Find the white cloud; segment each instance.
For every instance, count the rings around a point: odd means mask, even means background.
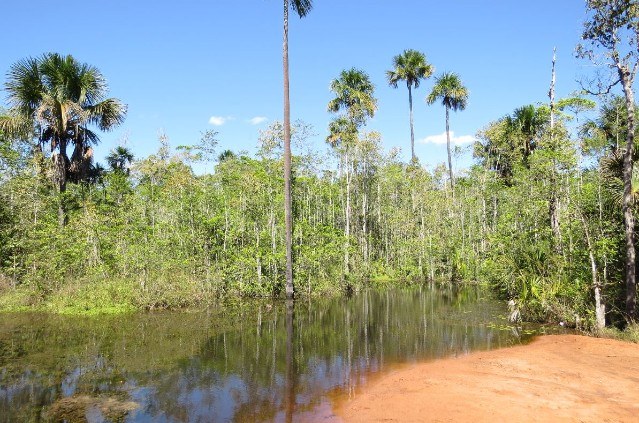
[[[233,118],[229,116],[225,117],[219,116],[211,116],[209,120],[209,123],[215,126],[220,126],[224,125],[227,121],[234,119]]]
[[[434,135],[428,136],[418,141],[423,144],[430,144],[428,143],[437,144],[446,144],[447,140],[446,131],[445,133]],[[471,135],[465,135],[456,137],[453,131],[450,131],[451,144],[455,144],[459,145],[472,143],[476,141],[475,137]]]
[[[248,121],[251,125],[258,125],[267,121],[268,119],[267,117],[261,116],[257,116],[252,118]]]

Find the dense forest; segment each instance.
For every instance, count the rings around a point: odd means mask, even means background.
[[[448,162],[431,171],[420,164],[413,151],[410,163],[402,162],[397,150],[383,151],[382,134],[366,130],[366,123],[377,111],[375,88],[365,70],[345,69],[330,85],[334,97],[326,107],[333,116],[325,145],[310,145],[309,138],[318,130],[303,122],[276,122],[260,133],[257,155],[224,149],[227,144],[213,130],[202,134],[202,139],[172,150],[167,136],[159,136],[156,154],[135,158],[124,144],[110,152],[104,165],[92,160],[100,131],[110,130],[125,121],[125,100],[107,98],[108,88],[100,71],[69,56],[50,54],[18,61],[7,73],[5,87],[8,103],[0,121],[0,310],[39,307],[56,311],[123,310],[191,307],[238,296],[284,296],[286,283],[285,167],[288,138],[292,138],[292,270],[296,296],[350,293],[366,287],[394,283],[485,284],[510,305],[513,319],[564,321],[585,327],[620,325],[635,319],[634,223],[637,189],[633,82],[638,58],[639,12],[634,1],[589,1],[589,16],[578,52],[586,61],[602,53],[603,69],[612,69],[613,85],[591,84],[570,98],[554,98],[554,61],[548,65],[549,102],[505,110],[477,134],[472,167],[453,170],[453,151],[448,141]],[[433,75],[423,53],[408,49],[393,59],[387,78],[390,87],[408,86],[411,138],[413,146],[412,89]],[[462,115],[470,94],[459,75],[447,73],[435,77],[426,102],[446,107],[446,128]],[[204,172],[193,172],[194,162]]]

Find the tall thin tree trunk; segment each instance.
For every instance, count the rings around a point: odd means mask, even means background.
[[[449,171],[449,175],[451,188],[454,192],[454,183],[452,165],[451,144],[450,140],[449,121],[449,107],[446,107],[446,125],[447,145],[448,165]]]
[[[58,140],[60,153],[52,155],[52,159],[54,167],[54,176],[55,184],[57,185],[59,194],[58,215],[58,224],[60,228],[66,226],[67,220],[66,203],[65,196],[67,181],[67,169],[68,159],[66,154],[67,140],[63,139]]]
[[[554,129],[554,110],[555,102],[554,104],[555,96],[555,86],[556,76],[555,72],[556,54],[556,46],[553,50],[552,67],[552,71],[551,82],[549,91],[550,107],[550,126],[551,130]]]
[[[410,122],[411,144],[411,158],[413,164],[417,161],[415,153],[414,142],[414,127],[413,110],[412,87],[410,83],[408,83],[409,101],[409,116]]]
[[[596,323],[597,329],[603,329],[605,326],[605,303],[603,302],[602,285],[599,281],[597,267],[590,235],[586,222],[582,214],[580,212],[580,219],[583,226],[587,244],[589,258],[591,267],[592,283],[594,294]]]
[[[289,0],[284,0],[284,23],[283,46],[283,67],[284,89],[284,185],[285,233],[286,255],[286,297],[291,300],[294,296],[293,271],[292,256],[292,209],[291,186],[291,154],[290,111],[289,80],[288,47],[288,25],[289,11],[288,4]]]
[[[549,212],[549,216],[555,249],[556,252],[560,253],[561,251],[559,213],[559,202],[555,188],[557,184],[556,177],[556,161],[553,157],[553,163],[550,187]],[[556,48],[553,49],[552,68],[552,72],[550,88],[548,93],[550,102],[550,136],[552,149],[555,149],[554,136],[554,119],[555,97],[555,86],[556,76],[555,72],[556,54]]]
[[[625,96],[627,111],[627,130],[626,149],[624,155],[623,173],[624,189],[622,208],[624,219],[626,246],[626,311],[628,321],[634,321],[636,317],[635,251],[634,240],[635,225],[633,211],[632,182],[635,125],[634,118],[634,94],[632,86],[633,80],[633,76],[629,69],[624,66],[617,65]]]
[[[368,250],[368,239],[367,235],[368,229],[367,213],[368,205],[368,198],[367,191],[365,188],[362,197],[362,243],[364,263],[368,264],[369,251]]]
[[[351,190],[350,186],[351,184],[351,180],[350,167],[348,157],[348,153],[345,154],[345,166],[346,188],[346,195],[345,218],[345,224],[344,267],[344,272],[347,276],[350,272],[349,252],[350,238],[350,228],[351,206]]]

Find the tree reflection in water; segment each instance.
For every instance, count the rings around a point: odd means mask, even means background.
[[[82,398],[82,404],[125,403],[137,407],[128,413],[125,421],[292,421],[311,416],[319,418],[330,416],[330,398],[338,391],[349,395],[372,374],[394,363],[430,359],[520,343],[522,339],[510,330],[504,318],[506,311],[501,305],[481,297],[481,291],[444,291],[424,289],[368,291],[352,297],[276,303],[253,303],[201,313],[153,313],[122,317],[76,318],[35,314],[4,316],[0,327],[0,422],[28,422],[51,418],[50,411],[65,398]]]

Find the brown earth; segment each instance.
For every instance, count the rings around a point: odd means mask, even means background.
[[[381,421],[420,422],[639,422],[639,345],[612,340],[573,335],[542,336],[527,345],[479,353],[404,367],[382,376],[373,381],[351,400],[346,399],[338,400],[333,411],[346,422],[377,422]]]

